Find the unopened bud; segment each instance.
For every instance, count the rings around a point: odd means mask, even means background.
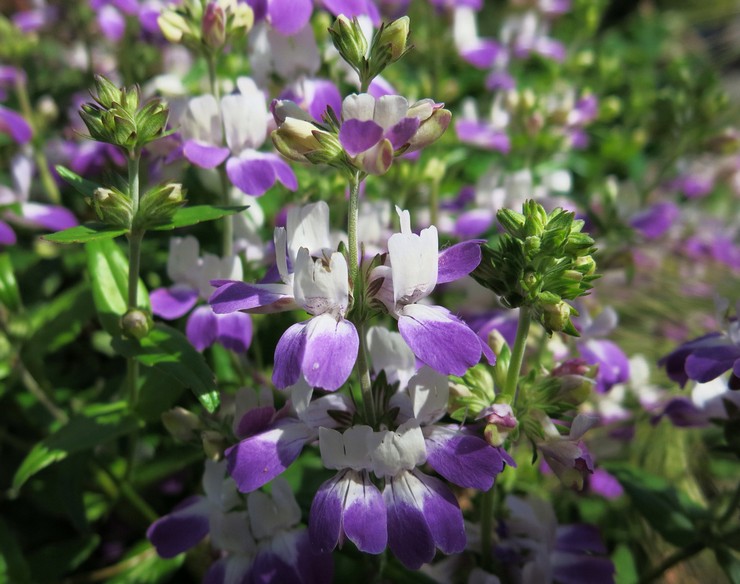
[[[391,62],[394,62],[401,58],[407,50],[410,27],[410,20],[408,16],[403,16],[384,28],[378,40],[378,45],[390,45],[390,50]]]
[[[191,412],[181,407],[176,407],[163,413],[161,417],[163,424],[168,432],[176,439],[185,442],[192,440],[195,436],[195,432],[201,428],[201,423],[199,418]]]
[[[593,275],[596,270],[596,263],[591,255],[587,255],[576,258],[574,264],[579,270],[583,275],[588,276]]]
[[[153,325],[152,317],[146,312],[138,308],[134,308],[129,310],[121,317],[121,327],[124,335],[129,338],[140,340],[147,336]]]
[[[207,458],[213,460],[220,460],[225,445],[223,436],[219,432],[213,431],[205,431],[201,433],[201,441]]]
[[[191,33],[190,26],[184,17],[173,9],[162,11],[158,18],[157,22],[163,35],[169,42],[178,43],[182,41],[184,36]]]
[[[226,15],[223,7],[217,2],[212,0],[207,4],[203,17],[201,30],[203,43],[211,49],[219,49],[224,45],[226,37]]]
[[[556,401],[562,401],[573,406],[578,406],[586,400],[591,393],[595,384],[595,378],[598,367],[590,365],[583,359],[578,358],[566,361],[557,367],[552,372],[552,376],[558,379],[560,386],[555,396]]]
[[[548,333],[555,331],[564,331],[569,325],[573,326],[570,322],[571,308],[566,302],[561,301],[556,303],[543,305],[542,323]]]
[[[432,114],[426,119],[422,121],[418,129],[413,136],[409,139],[407,152],[411,152],[419,150],[431,144],[439,139],[449,126],[452,114],[449,110],[443,108],[441,103],[434,107]]]
[[[505,403],[496,403],[482,411],[477,419],[485,419],[486,423],[484,431],[484,436],[487,442],[495,447],[501,446],[505,441],[508,435],[518,426],[518,422],[515,417],[512,409],[510,405]]]
[[[134,222],[137,228],[147,229],[170,223],[176,211],[185,204],[185,200],[182,185],[178,183],[168,183],[154,188],[142,197],[139,209]]]
[[[345,61],[358,71],[362,69],[367,53],[368,48],[367,41],[356,18],[350,20],[345,15],[340,15],[328,30],[332,38],[333,43],[337,50]]]
[[[110,189],[100,187],[95,190],[91,199],[88,199],[88,203],[94,208],[96,214],[101,222],[113,227],[126,228],[130,228],[132,223],[133,211],[132,202],[130,198],[119,190],[114,188]]]

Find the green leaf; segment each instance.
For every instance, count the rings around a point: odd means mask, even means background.
[[[11,530],[7,523],[0,518],[0,582],[6,582],[16,584],[30,584],[32,581],[29,567],[18,542],[18,535]]]
[[[83,563],[100,544],[100,536],[96,534],[84,536],[52,543],[29,555],[29,560],[33,581],[39,584],[57,582],[65,575],[69,573]]]
[[[122,356],[135,358],[144,365],[156,368],[172,376],[184,386],[190,388],[201,403],[210,412],[214,412],[219,404],[219,395],[216,389],[215,376],[208,366],[203,356],[190,343],[184,335],[175,329],[158,322],[145,338],[138,342],[124,338],[113,339],[112,346]]]
[[[722,547],[715,550],[715,555],[720,566],[726,575],[731,584],[740,584],[740,558],[727,548]]]
[[[61,165],[56,165],[55,168],[61,178],[81,194],[92,198],[95,190],[101,186],[91,181],[86,180],[72,171]]]
[[[703,538],[701,531],[697,524],[710,519],[708,511],[694,502],[671,486],[667,480],[644,471],[621,465],[608,465],[607,470],[616,476],[629,496],[635,508],[666,541],[678,547],[685,547]]]
[[[155,230],[168,230],[193,225],[201,222],[215,220],[226,216],[235,214],[245,210],[249,206],[224,206],[197,205],[180,208],[176,211],[171,222],[163,225],[159,225],[153,228]]]
[[[615,584],[636,584],[638,581],[638,575],[637,570],[633,556],[628,546],[624,544],[619,544],[611,556],[615,569]]]
[[[181,567],[187,557],[184,553],[170,559],[163,559],[158,556],[156,551],[148,541],[143,541],[134,545],[122,560],[115,568],[123,568],[115,570],[115,575],[105,581],[109,584],[157,584],[171,581],[172,574]]]
[[[139,391],[139,398],[135,409],[137,414],[145,421],[149,422],[158,421],[163,412],[173,407],[184,390],[184,385],[176,381],[168,374],[156,368],[143,368],[139,375],[144,381]]]
[[[124,228],[113,227],[100,223],[89,223],[58,232],[42,236],[42,239],[55,243],[63,244],[82,243],[111,239],[118,237],[127,233],[128,230]]]
[[[20,293],[17,284],[11,259],[9,253],[2,253],[0,256],[0,302],[7,308],[12,311],[16,311],[20,308],[21,302]]]
[[[120,248],[115,242],[109,240],[91,242],[86,245],[88,260],[88,270],[92,279],[93,300],[102,326],[110,334],[115,337],[121,336],[120,318],[126,312],[128,305],[127,299],[128,293],[128,261]],[[137,306],[149,310],[149,295],[143,283],[140,279],[137,295]]]
[[[106,408],[101,407],[97,412],[93,411],[75,416],[52,434],[34,446],[19,467],[13,479],[12,488],[16,492],[34,475],[50,465],[65,459],[71,454],[91,449],[101,444],[127,434],[138,428],[139,422],[136,417],[126,412],[124,403],[119,403]]]
[[[86,283],[82,283],[58,296],[48,303],[43,304],[32,311],[29,319],[32,335],[29,340],[30,350],[37,354],[41,355],[53,352],[76,339],[84,326],[94,313],[94,305],[90,285]]]

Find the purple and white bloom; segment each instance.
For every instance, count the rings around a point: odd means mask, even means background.
[[[550,468],[566,486],[582,489],[585,475],[593,473],[593,463],[589,452],[582,440],[584,434],[597,423],[598,418],[581,414],[577,415],[573,421],[568,435],[561,435],[554,423],[549,417],[540,412],[535,412],[542,426],[544,439],[537,441],[537,446]]]
[[[507,17],[501,29],[501,38],[505,45],[511,47],[512,55],[520,59],[525,59],[534,53],[551,60],[562,62],[566,56],[565,46],[559,41],[548,36],[550,25],[548,21],[540,17],[535,11],[530,10],[520,14],[513,14]]]
[[[616,328],[618,321],[618,315],[612,307],[606,307],[593,319],[583,303],[578,303],[579,316],[574,319],[581,335],[577,342],[578,349],[582,357],[590,364],[598,364],[599,368],[596,379],[596,390],[602,393],[609,391],[614,384],[627,382],[630,374],[628,356],[613,342],[602,338],[610,333]]]
[[[313,77],[321,67],[321,59],[315,37],[310,23],[294,34],[287,36],[264,24],[260,23],[256,25],[249,35],[250,63],[255,80],[261,85],[268,85],[272,74],[276,74],[287,82],[303,77]]]
[[[508,56],[506,48],[496,41],[490,38],[480,37],[478,33],[476,10],[472,7],[464,6],[459,6],[454,10],[453,31],[453,39],[459,55],[470,64],[480,69],[488,69],[495,66],[499,70],[504,69],[508,62]]]
[[[670,398],[664,405],[661,412],[653,418],[653,423],[657,423],[663,416],[668,417],[673,425],[680,427],[701,427],[708,426],[712,420],[728,418],[727,403],[740,407],[740,392],[730,387],[728,376],[723,375],[705,383],[695,383],[692,389],[690,398],[682,396]]]
[[[430,99],[425,99],[410,105],[404,97],[396,95],[387,95],[377,99],[373,95],[365,93],[347,96],[342,103],[341,124],[338,138],[341,145],[353,164],[359,169],[370,174],[380,175],[388,171],[393,161],[394,156],[419,150],[434,142],[444,133],[451,119],[451,113],[443,108],[445,104],[437,103]]]
[[[477,108],[474,101],[469,99],[465,99],[461,116],[455,121],[455,128],[458,138],[461,142],[473,145],[488,150],[498,151],[505,154],[509,152],[511,147],[510,140],[506,132],[510,117],[508,113],[503,107],[505,93],[498,93],[493,102],[489,119],[485,120],[480,120],[477,112]]]
[[[174,285],[167,288],[159,288],[152,291],[150,297],[153,314],[167,320],[172,320],[182,317],[193,309],[199,301],[207,299],[213,290],[210,280],[242,277],[242,266],[239,257],[220,258],[212,254],[199,255],[199,243],[192,235],[184,238],[173,237],[170,241],[170,252],[168,257],[167,272]],[[218,314],[208,304],[195,308],[188,319],[186,326],[186,335],[193,346],[200,352],[217,341],[226,348],[236,352],[246,352],[252,341],[252,323],[249,315],[242,313]]]
[[[274,30],[286,37],[295,35],[307,25],[313,11],[313,0],[246,0],[246,3],[253,9],[255,22],[265,21]]]
[[[614,582],[614,566],[596,528],[587,524],[558,525],[551,503],[534,497],[523,498],[510,494],[506,500],[509,513],[506,519],[500,522],[497,530],[500,535],[500,541],[494,549],[494,554],[499,557],[509,581],[525,584],[538,584],[548,582],[567,582],[571,584],[590,584],[596,582],[607,584]]]
[[[196,166],[209,169],[214,168],[226,161],[226,171],[230,181],[247,195],[261,196],[278,181],[291,190],[297,189],[297,181],[292,169],[276,154],[257,151],[267,137],[269,116],[264,95],[251,79],[243,77],[237,80],[239,93],[224,96],[219,104],[212,95],[202,95],[191,100],[182,119],[183,155]],[[223,146],[224,132],[227,147]]]
[[[78,225],[78,221],[72,212],[64,207],[33,202],[29,201],[34,165],[30,157],[24,154],[18,154],[11,159],[12,188],[0,184],[0,209],[6,206],[17,206],[20,211],[20,215],[10,208],[2,213],[4,220],[0,220],[0,245],[11,245],[16,243],[16,236],[15,232],[9,223],[27,228],[54,231],[64,230]]]
[[[385,265],[376,267],[370,275],[370,285],[379,287],[374,296],[383,303],[390,314],[397,319],[400,334],[419,359],[440,373],[461,375],[480,360],[483,353],[491,363],[495,358],[489,347],[461,320],[443,307],[419,303],[431,293],[437,284],[459,279],[470,273],[480,262],[480,249],[477,241],[464,242],[439,252],[437,231],[434,226],[423,229],[419,235],[412,233],[409,212],[397,209],[401,223],[401,232],[391,236],[388,242],[388,254]]]

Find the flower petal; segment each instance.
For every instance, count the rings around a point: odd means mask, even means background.
[[[331,391],[338,389],[347,379],[351,373],[357,357],[359,346],[359,337],[354,326],[350,321],[343,319],[338,320],[326,313],[310,320],[306,327],[305,352],[302,357],[302,371],[306,379],[311,386],[318,387]]]
[[[483,240],[471,240],[459,243],[440,251],[438,258],[438,271],[437,282],[438,284],[450,282],[464,277],[474,270],[480,263],[482,255],[480,246]]]
[[[313,4],[311,0],[271,0],[268,2],[267,15],[268,19],[273,28],[283,35],[288,36],[293,35],[302,30],[309,20],[313,9]]]
[[[214,343],[217,335],[217,323],[216,316],[210,306],[202,306],[195,309],[188,319],[186,326],[186,335],[191,344],[200,352]]]
[[[209,169],[215,168],[221,164],[227,158],[230,153],[229,148],[214,146],[195,140],[189,140],[184,143],[183,150],[183,154],[188,161],[199,167]]]
[[[256,313],[267,312],[276,312],[297,308],[289,287],[282,284],[249,284],[242,282],[229,282],[218,287],[214,293],[210,296],[209,301],[214,311],[218,314],[224,314],[240,310],[249,310]]]
[[[363,553],[378,554],[385,550],[388,538],[386,510],[382,495],[375,485],[370,480],[368,474],[349,471],[346,476],[349,483],[344,502],[343,523],[343,528],[346,535]]]
[[[194,307],[198,299],[198,291],[187,286],[180,285],[176,285],[169,288],[160,288],[153,290],[150,294],[151,309],[153,314],[167,320],[172,320],[181,317]]]
[[[226,348],[237,353],[245,353],[251,344],[252,336],[252,320],[249,315],[241,312],[234,312],[229,314],[216,314],[217,334],[217,341]]]
[[[270,161],[266,160],[263,154],[253,150],[246,150],[237,157],[231,157],[226,164],[227,174],[232,183],[245,193],[254,196],[260,196],[273,186],[277,178],[275,170]]]
[[[196,496],[188,499],[179,504],[171,513],[162,517],[151,524],[147,531],[147,537],[155,547],[160,557],[165,558],[171,558],[193,547],[209,533],[209,506],[207,501],[204,497]]]
[[[274,366],[272,378],[273,382],[278,389],[283,389],[297,383],[300,377],[306,349],[306,334],[307,322],[301,322],[293,325],[284,332],[276,347],[274,357]]]
[[[366,151],[378,143],[383,136],[383,129],[378,124],[371,120],[362,121],[357,119],[349,119],[344,122],[341,127],[339,133],[339,141],[346,152],[351,156],[356,156],[361,153]]]

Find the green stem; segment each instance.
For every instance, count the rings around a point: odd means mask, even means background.
[[[371,383],[369,362],[367,354],[365,325],[362,323],[356,323],[359,339],[359,346],[357,362],[357,368],[363,400],[363,406],[365,411],[366,421],[370,426],[374,427],[377,421]]]
[[[481,525],[481,551],[482,565],[484,570],[491,572],[493,559],[492,554],[492,541],[494,494],[494,488],[492,488],[482,494]]]
[[[515,403],[518,395],[518,383],[519,379],[531,321],[531,315],[528,308],[523,306],[520,310],[515,342],[513,347],[505,384],[502,394],[513,397],[513,403]]]
[[[359,193],[361,180],[360,171],[356,171],[350,177],[350,195],[348,217],[348,234],[349,256],[349,269],[350,283],[354,291],[357,285],[359,273],[357,230],[359,207]]]
[[[17,95],[23,116],[32,128],[33,136],[33,140],[32,147],[34,160],[43,186],[48,198],[52,203],[59,204],[61,200],[60,192],[49,170],[49,165],[42,146],[39,146],[42,142],[39,138],[39,129],[34,122],[34,117],[26,85],[23,79],[19,76],[16,80],[15,87]]]
[[[19,361],[18,366],[23,384],[26,388],[56,420],[65,425],[68,419],[67,414],[56,405],[52,399],[32,375],[28,370],[23,362]]]

